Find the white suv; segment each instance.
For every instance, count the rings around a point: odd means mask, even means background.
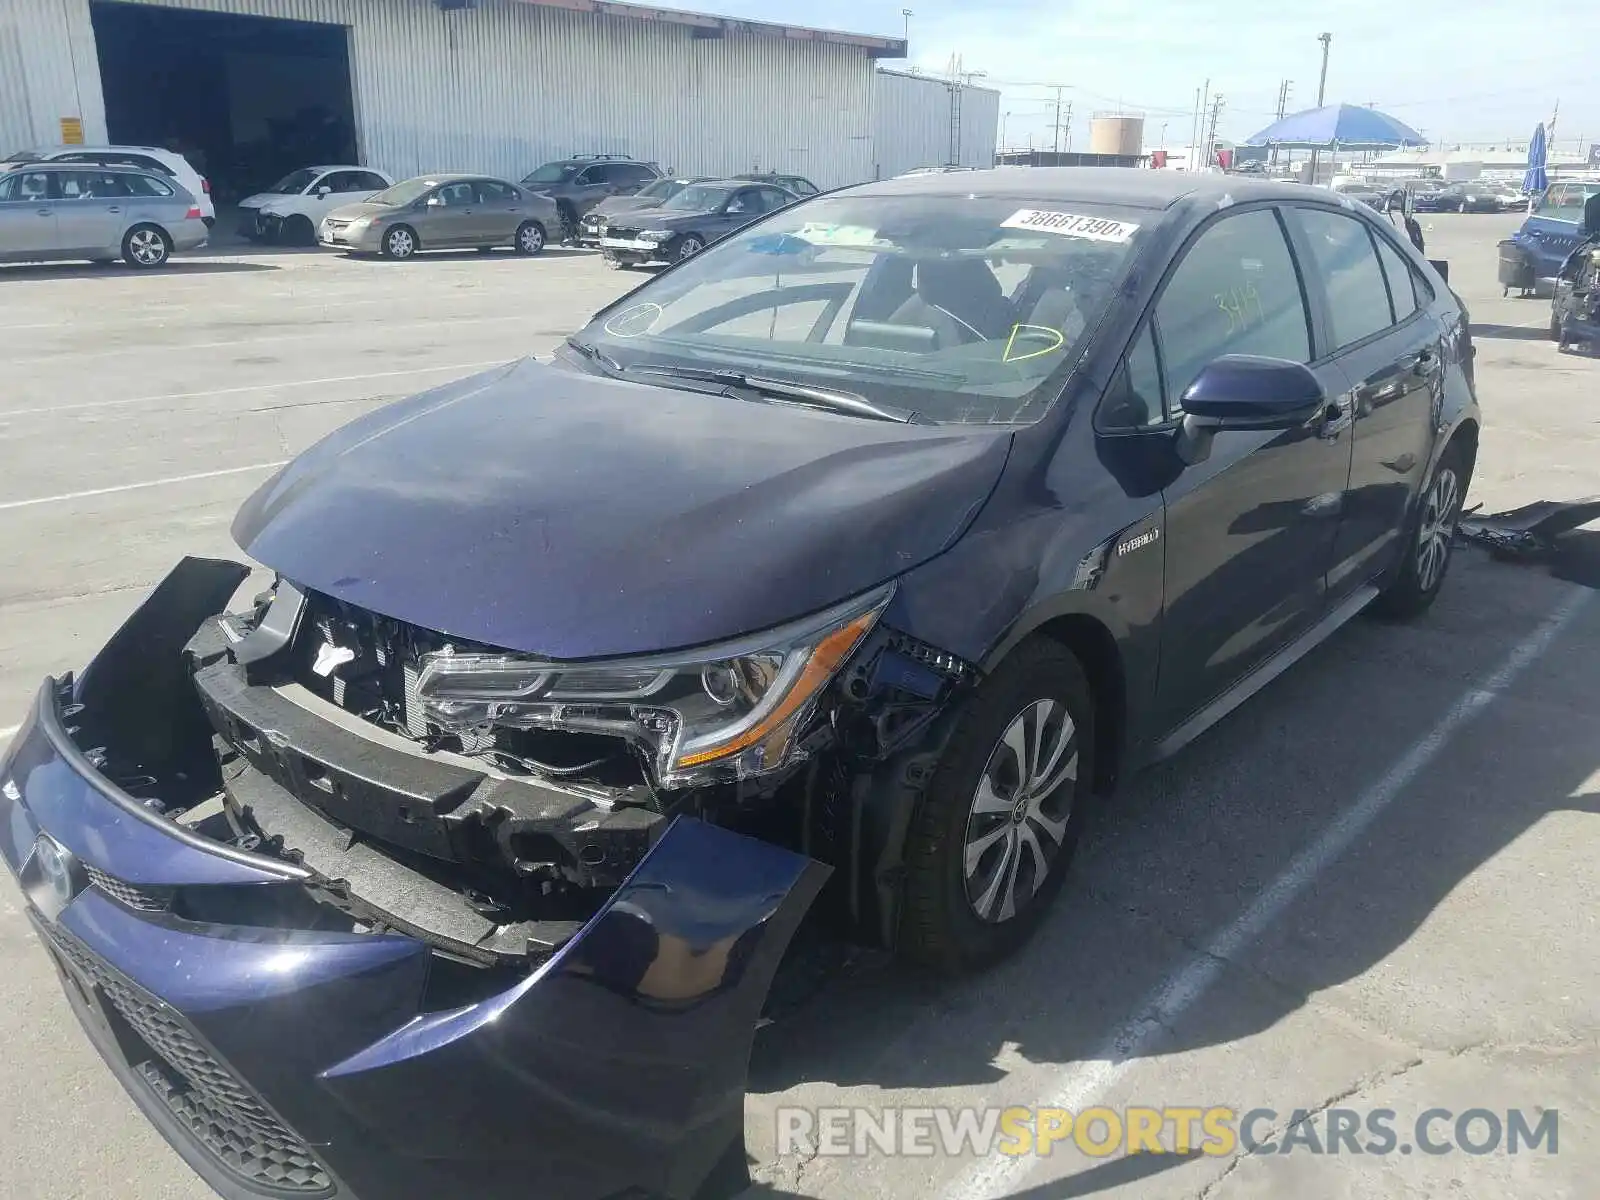
[[[323,165],[303,168],[290,173],[267,190],[247,197],[239,202],[239,233],[252,240],[283,241],[313,246],[322,218],[337,207],[356,202],[391,186],[394,181],[386,173],[355,165]]]
[[[169,150],[146,146],[62,146],[16,152],[3,161],[8,164],[34,162],[70,162],[106,166],[129,166],[155,172],[174,179],[198,201],[204,223],[208,229],[215,224],[215,212],[209,181],[198,173],[183,156]]]

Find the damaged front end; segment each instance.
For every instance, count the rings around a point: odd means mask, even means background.
[[[833,868],[832,909],[858,927],[893,936],[899,838],[970,667],[880,625],[888,588],[764,635],[694,653],[598,663],[555,663],[444,637],[280,581],[245,613],[220,613],[248,572],[238,564],[186,558],[77,680],[49,681],[0,765],[0,852],[20,879],[80,1019],[136,1100],[191,1164],[224,1196],[507,1197],[685,1197],[733,1189],[744,1181],[742,1092],[754,1029],[782,954]]]

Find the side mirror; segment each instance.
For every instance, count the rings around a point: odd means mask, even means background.
[[[1195,465],[1209,457],[1212,441],[1217,432],[1289,430],[1311,420],[1328,405],[1327,394],[1314,373],[1305,365],[1287,360],[1261,356],[1233,354],[1220,357],[1204,368],[1182,396],[1184,415],[1178,430],[1175,450],[1186,465]]]
[[[317,197],[321,198],[331,194],[332,189],[327,185],[320,185],[316,190]]]
[[[426,207],[443,207],[445,203],[442,197],[436,196],[431,196],[426,199],[425,204]]]

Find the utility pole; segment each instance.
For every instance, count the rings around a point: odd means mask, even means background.
[[[1218,121],[1225,102],[1223,95],[1219,93],[1214,98],[1210,114],[1208,127],[1205,140],[1204,161],[1207,168],[1211,166],[1214,155],[1214,150]]]
[[[1328,31],[1319,35],[1318,39],[1322,46],[1322,56],[1317,98],[1317,107],[1322,108],[1325,103],[1325,89],[1329,58],[1329,54],[1332,35]],[[1316,186],[1319,153],[1313,149],[1310,162],[1311,166],[1310,184]]]
[[[1278,97],[1276,111],[1276,120],[1282,120],[1286,113],[1292,88],[1292,80],[1286,79],[1281,82]],[[1271,150],[1271,164],[1275,169],[1278,164],[1278,146],[1273,146]]]
[[[1203,87],[1197,94],[1193,128],[1189,151],[1187,169],[1191,171],[1197,170],[1197,162],[1199,157],[1205,107],[1209,92],[1209,79],[1207,79]]]
[[[1055,135],[1054,146],[1054,154],[1060,154],[1061,115],[1063,86],[1055,85],[1055,120],[1053,126]]]

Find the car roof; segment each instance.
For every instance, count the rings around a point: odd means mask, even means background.
[[[1238,176],[1118,167],[1031,167],[1020,169],[993,169],[932,174],[881,180],[849,189],[850,194],[880,196],[971,195],[1041,202],[1055,200],[1162,210],[1188,197],[1236,202],[1264,199],[1304,199],[1316,193],[1306,185],[1242,179]]]
[[[150,168],[121,164],[104,165],[44,160],[32,162],[15,162],[4,165],[4,174],[19,171],[37,172],[42,170],[59,172],[82,171],[87,167],[92,167],[96,173],[150,175]]]
[[[135,152],[150,155],[168,156],[175,159],[183,157],[178,152],[159,147],[130,145],[71,145],[40,147],[29,152],[44,155],[57,155],[67,153],[112,153]]]

